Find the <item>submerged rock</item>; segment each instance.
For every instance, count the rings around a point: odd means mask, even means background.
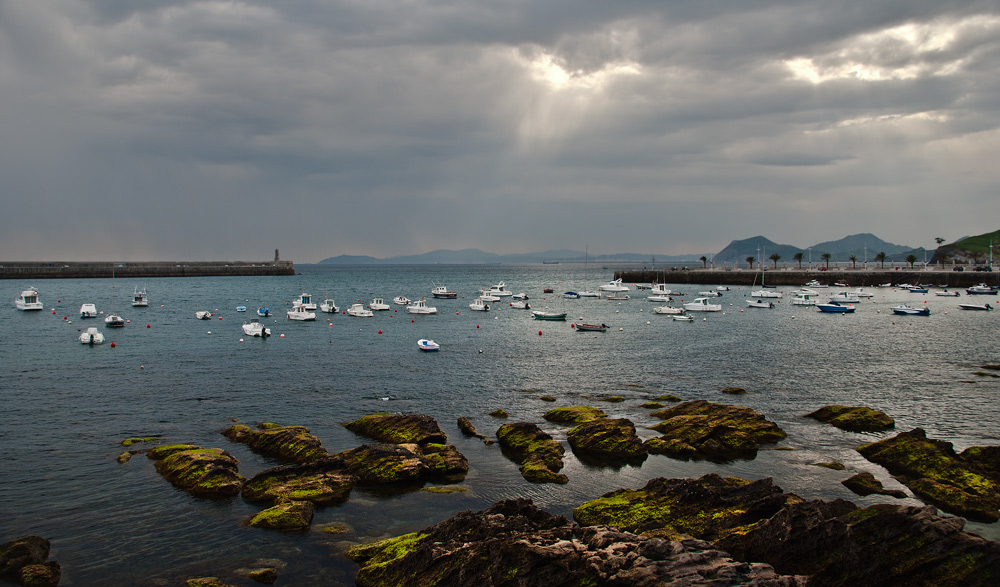
[[[260,430],[255,430],[246,425],[238,424],[223,430],[222,434],[233,441],[245,444],[257,453],[290,462],[299,463],[306,463],[329,456],[327,452],[321,445],[321,441],[310,433],[309,429],[303,426],[281,426],[271,423],[263,423]]]
[[[246,524],[253,527],[280,530],[304,530],[309,528],[314,514],[314,505],[307,501],[289,501],[282,502],[262,511],[248,519]]]
[[[346,428],[354,432],[382,442],[399,444],[408,443],[422,444],[431,443],[437,443],[442,444],[447,442],[447,437],[432,417],[425,415],[407,415],[384,413],[379,413],[366,416],[344,424]]]
[[[520,472],[526,480],[538,483],[568,483],[568,477],[557,472],[563,467],[562,457],[565,452],[563,446],[533,423],[520,422],[502,425],[496,432],[500,444],[520,465]]]
[[[167,456],[156,462],[155,468],[163,477],[176,486],[194,495],[210,497],[229,497],[240,493],[244,480],[238,473],[238,460],[226,451],[216,448],[202,448],[197,447],[172,452]]]
[[[50,549],[50,541],[38,536],[25,536],[0,545],[0,577],[16,580],[20,577],[21,571],[26,566],[43,564],[48,557]]]
[[[347,471],[356,476],[359,484],[371,485],[430,480],[441,480],[456,481],[461,479],[468,470],[468,461],[453,445],[433,444],[424,445],[410,444],[368,444],[344,451],[336,455],[344,460]]]
[[[567,407],[561,407],[550,410],[543,415],[543,418],[549,421],[559,423],[580,423],[606,417],[606,413],[601,409],[589,406],[571,406]]]
[[[727,387],[720,390],[722,393],[730,395],[743,395],[747,393],[746,389],[739,387]]]
[[[874,432],[892,429],[895,424],[894,419],[882,412],[871,408],[861,406],[857,407],[838,405],[828,405],[811,413],[806,416],[832,425],[843,430],[857,432]]]
[[[489,413],[489,415],[498,418],[507,418],[510,416],[505,409],[499,408]]]
[[[358,477],[347,471],[345,460],[338,458],[326,458],[301,465],[291,465],[276,467],[260,472],[244,484],[242,494],[245,499],[272,504],[283,500],[308,501],[317,505],[327,505],[341,503],[347,500]]]
[[[971,452],[967,458],[955,453],[951,443],[927,438],[923,430],[918,428],[884,440],[859,446],[857,450],[869,460],[883,466],[916,495],[948,512],[979,521],[994,522],[1000,519],[1000,477],[995,469],[984,465],[983,447]],[[987,455],[994,452],[985,446]]]
[[[719,404],[698,399],[650,414],[663,420],[650,428],[662,434],[660,438],[648,439],[645,444],[650,453],[661,454],[684,460],[701,458],[717,461],[724,461],[740,458],[755,458],[760,443],[775,443],[786,437],[786,433],[774,423],[766,419],[763,415],[748,407]]]
[[[20,574],[20,582],[23,587],[57,587],[61,577],[61,568],[58,562],[50,561],[45,563],[28,565],[22,568]]]
[[[468,418],[464,417],[459,417],[457,420],[457,425],[460,431],[467,436],[485,439],[486,436],[477,432],[474,426]]]
[[[500,501],[481,513],[463,512],[423,531],[349,549],[346,555],[361,565],[355,581],[361,586],[416,585],[433,586],[456,585],[516,585],[528,587],[551,587],[559,585],[603,585],[617,587],[643,587],[668,584],[703,585],[766,585],[774,587],[804,585],[804,577],[780,577],[768,565],[736,563],[704,541],[687,538],[681,541],[642,537],[605,527],[578,528],[560,516],[554,516],[536,508],[529,499]]]
[[[568,441],[574,452],[590,456],[615,458],[631,461],[641,461],[647,457],[647,451],[641,440],[637,435],[634,424],[629,419],[611,419],[603,418],[585,422],[568,431]]]
[[[866,472],[861,472],[841,482],[846,487],[855,493],[861,496],[865,496],[875,494],[887,495],[898,498],[906,498],[906,493],[900,490],[885,490],[881,482],[870,473]]]

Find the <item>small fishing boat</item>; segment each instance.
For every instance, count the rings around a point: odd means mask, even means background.
[[[80,312],[80,319],[89,318],[96,318],[98,314],[95,304],[91,303],[85,303],[81,305]]]
[[[821,283],[816,280],[812,280],[805,284],[805,287],[810,288],[828,288],[829,286]]]
[[[592,331],[599,332],[606,332],[608,327],[607,325],[603,323],[599,325],[583,323],[578,323],[574,325],[578,332]]]
[[[668,303],[674,300],[670,295],[657,294],[653,294],[655,295],[647,296],[647,300],[653,302],[664,303]]]
[[[813,306],[817,305],[817,300],[814,299],[814,296],[819,294],[813,291],[812,293],[800,293],[791,299],[791,303],[794,305],[803,306]]]
[[[373,311],[381,311],[390,310],[391,306],[385,303],[382,297],[375,297],[369,305],[368,308]]]
[[[369,309],[365,308],[364,304],[359,303],[355,303],[350,306],[346,311],[347,315],[357,317],[373,317],[374,313]]]
[[[891,308],[892,312],[899,315],[913,315],[928,316],[930,315],[930,311],[929,307],[916,308],[903,304]]]
[[[915,293],[924,294],[929,293],[928,288],[921,286],[912,286],[906,289],[911,293]]]
[[[976,304],[964,303],[959,305],[959,307],[964,310],[969,310],[986,311],[993,310],[989,303],[983,304]]]
[[[709,312],[722,312],[722,304],[710,304],[707,297],[695,298],[692,302],[684,303],[683,308],[688,311]]]
[[[830,303],[851,304],[858,303],[860,302],[860,298],[850,292],[845,291],[841,291],[834,295],[829,298]]]
[[[415,300],[407,307],[408,313],[415,314],[437,314],[437,308],[432,306],[427,306],[425,299]]]
[[[539,320],[565,321],[567,316],[567,312],[560,312],[544,311],[536,310],[532,312],[534,319]]]
[[[202,320],[210,320],[213,316],[212,312],[208,311],[196,311],[195,314],[196,318]]]
[[[975,286],[966,289],[967,295],[997,295],[998,291],[997,287],[986,285],[984,282]]]
[[[622,284],[622,279],[619,278],[608,283],[600,286],[597,288],[601,291],[620,292],[630,291],[628,287]]]
[[[671,319],[675,321],[688,322],[692,322],[695,320],[692,316],[684,314],[679,315],[674,315]]]
[[[775,307],[774,303],[770,302],[760,299],[748,299],[746,301],[747,307],[756,308],[773,308]]]
[[[935,296],[946,297],[960,297],[960,293],[956,291],[951,291],[947,290],[935,292]]]
[[[630,297],[628,294],[620,293],[611,293],[604,298],[612,301],[622,301],[630,299]]]
[[[698,291],[699,295],[705,297],[720,297],[724,294],[722,292],[714,290],[708,290],[704,291]]]
[[[580,297],[579,293],[572,291],[568,291],[561,294],[561,298],[562,297],[566,299],[579,299]]]
[[[257,309],[257,313],[259,317],[270,317],[271,313],[270,309],[264,306],[262,306]]]
[[[498,302],[501,300],[500,296],[495,295],[489,292],[491,291],[481,287],[478,298],[486,302]]]
[[[133,307],[148,307],[148,297],[144,288],[140,291],[137,286],[134,289],[132,304]]]
[[[393,303],[398,305],[405,306],[409,305],[412,301],[402,295],[401,296],[397,296],[393,298]]]
[[[316,321],[316,314],[308,309],[302,304],[298,303],[294,303],[291,309],[286,311],[286,317],[291,320],[300,321]]]
[[[418,348],[422,351],[437,351],[440,349],[440,345],[434,341],[429,339],[421,339],[417,341]]]
[[[676,295],[676,292],[674,292],[670,289],[666,287],[666,284],[659,283],[652,285],[650,293],[654,295],[661,295],[665,296]]]
[[[89,327],[79,335],[79,342],[83,344],[93,345],[105,343],[105,336],[95,327]]]
[[[601,294],[598,292],[590,290],[586,290],[578,293],[578,297],[583,298],[600,298]]]
[[[477,311],[488,311],[490,308],[485,299],[481,297],[477,298],[471,303],[469,305],[470,310]]]
[[[513,295],[513,292],[506,289],[504,281],[500,281],[498,284],[494,285],[489,288],[489,293],[494,296],[500,297],[504,297]]]
[[[653,312],[657,314],[674,315],[680,315],[684,313],[684,309],[670,306],[659,306],[653,308]]]
[[[315,311],[317,308],[317,304],[312,301],[310,294],[302,292],[297,299],[293,301],[293,306],[297,304],[302,306],[304,310],[311,311]]]
[[[856,309],[854,305],[850,304],[832,303],[820,304],[815,305],[821,312],[834,313],[853,313]]]
[[[513,294],[512,297],[513,300],[525,300],[530,299],[528,295],[522,292],[518,292],[520,293]]]
[[[448,290],[445,285],[440,285],[438,286],[434,286],[431,291],[433,297],[441,299],[457,299],[457,292]]]
[[[244,305],[239,305],[235,307],[236,312],[245,312],[247,311],[247,307]]]
[[[515,300],[510,303],[510,308],[521,309],[530,309],[529,303],[525,300]]]
[[[30,288],[21,292],[19,296],[15,300],[15,308],[22,311],[39,311],[44,309],[43,304],[39,301],[37,289]]]
[[[250,321],[242,325],[242,330],[245,335],[251,337],[258,337],[265,338],[271,335],[270,329],[265,327],[259,320],[258,318],[251,318]]]
[[[752,291],[750,295],[757,298],[782,298],[783,296],[782,292],[771,290],[773,289],[762,289],[760,290]]]
[[[335,313],[339,312],[339,307],[335,303],[335,299],[326,299],[320,304],[319,308],[322,312],[329,313]]]

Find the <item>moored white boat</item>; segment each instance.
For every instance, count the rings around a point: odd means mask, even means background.
[[[665,305],[666,306],[659,306],[653,308],[653,312],[658,314],[673,315],[679,315],[684,313],[684,309]]]
[[[772,289],[762,289],[760,290],[752,291],[750,295],[757,298],[783,298],[783,293]]]
[[[488,311],[490,308],[489,304],[487,304],[485,299],[481,297],[477,298],[471,303],[469,305],[470,310],[477,311]]]
[[[657,283],[652,285],[650,293],[654,295],[660,295],[669,296],[676,294],[672,290],[666,287],[666,284],[661,283]]]
[[[960,297],[960,293],[956,291],[950,291],[946,289],[946,290],[935,292],[935,296],[946,297]]]
[[[457,299],[457,292],[448,290],[445,285],[440,285],[432,287],[431,293],[434,298],[445,299]]]
[[[244,305],[239,305],[235,307],[236,312],[245,312],[247,311],[247,307]]]
[[[930,311],[929,307],[916,308],[903,304],[891,308],[892,312],[899,315],[915,315],[928,316],[930,315]]]
[[[194,316],[198,319],[203,320],[210,320],[213,316],[212,312],[208,311],[196,311]]]
[[[518,292],[520,293],[513,294],[512,297],[513,300],[525,300],[529,299],[529,297],[526,293],[522,292]]]
[[[622,292],[629,291],[629,287],[622,285],[622,279],[619,278],[608,283],[603,285],[599,286],[599,291]]]
[[[291,309],[286,311],[286,317],[291,320],[300,321],[316,321],[316,314],[308,309],[302,304],[298,303],[294,303]]]
[[[418,350],[427,351],[437,351],[440,349],[440,345],[434,341],[429,339],[421,339],[417,341]]]
[[[498,296],[493,294],[487,289],[481,288],[479,294],[478,298],[486,302],[497,302],[502,299]]]
[[[375,297],[369,305],[368,308],[373,311],[381,311],[390,310],[392,307],[384,302],[383,298],[379,297]]]
[[[865,290],[859,287],[852,291],[851,294],[860,299],[869,299],[874,297],[874,293]]]
[[[489,293],[494,296],[500,297],[500,298],[513,295],[513,292],[506,289],[504,281],[500,281],[498,284],[494,285],[489,288]]]
[[[994,286],[990,286],[984,283],[982,283],[975,286],[970,287],[965,290],[968,295],[997,295],[998,292],[998,288]]]
[[[960,309],[967,310],[971,310],[986,311],[993,310],[989,303],[981,304],[961,303],[963,304],[959,304]]]
[[[670,295],[656,294],[655,295],[647,296],[647,300],[653,302],[664,303],[668,303],[674,300]]]
[[[829,286],[821,283],[816,280],[812,280],[805,284],[805,287],[810,288],[816,289],[823,288],[828,288]]]
[[[427,306],[425,299],[411,301],[410,305],[407,306],[407,312],[413,314],[437,314],[437,308],[432,306]]]
[[[797,295],[791,299],[791,304],[799,306],[813,306],[817,305],[817,300],[813,298],[819,293],[813,291],[812,293],[801,293]]]
[[[618,292],[613,292],[604,297],[605,299],[613,301],[622,301],[630,299],[630,295]]]
[[[411,302],[411,300],[401,295],[402,296],[397,296],[393,298],[393,303],[398,305],[405,306],[409,305]]]
[[[271,316],[271,312],[269,308],[264,306],[262,306],[257,309],[257,315],[260,317],[269,317]]]
[[[568,291],[561,294],[560,295],[561,297],[567,299],[579,299],[580,297],[579,293],[578,293],[574,291]]]
[[[578,297],[583,298],[600,298],[601,294],[598,292],[590,290],[586,290],[578,293]]]
[[[700,298],[696,298],[690,302],[683,304],[684,310],[691,312],[722,312],[722,304],[713,304],[709,303],[709,299],[705,296]]]
[[[704,291],[699,291],[698,294],[704,297],[720,297],[724,294],[722,292],[714,290],[708,290]]]
[[[848,304],[860,303],[860,298],[847,291],[841,291],[834,295],[829,297],[829,302],[833,303]]]
[[[566,320],[567,313],[563,312],[545,311],[536,310],[532,312],[534,318],[538,320],[549,320],[562,321]]]
[[[855,306],[851,304],[843,304],[830,302],[832,303],[820,304],[815,305],[820,311],[828,313],[851,313],[855,312]]]
[[[350,306],[346,311],[347,315],[355,317],[373,317],[374,313],[369,309],[365,308],[364,304],[359,303],[355,303]]]
[[[297,304],[301,305],[305,310],[310,311],[315,311],[317,308],[317,304],[312,301],[310,294],[303,292],[297,299],[293,301],[293,306]]]
[[[510,303],[510,307],[517,309],[530,309],[529,301],[525,300],[515,300]]]
[[[105,340],[105,336],[95,327],[89,327],[79,335],[79,343],[91,345],[102,344]]]
[[[137,307],[148,307],[149,303],[147,294],[144,287],[141,291],[137,286],[134,289],[133,299],[132,302],[132,306]]]
[[[326,299],[320,304],[319,308],[322,312],[329,313],[335,313],[339,312],[339,307],[335,303],[335,299]]]
[[[81,305],[80,312],[80,318],[96,318],[98,314],[95,304],[91,303],[85,303]]]
[[[260,337],[265,338],[271,335],[270,329],[265,327],[259,320],[258,318],[251,318],[249,322],[245,323],[241,326],[244,335],[252,337]]]
[[[692,316],[684,314],[676,315],[672,316],[672,320],[677,321],[688,322],[692,322],[695,320]]]
[[[597,332],[606,332],[608,327],[606,324],[599,324],[576,323],[574,326],[578,332],[592,331]]]
[[[39,311],[44,309],[43,305],[39,300],[38,292],[33,288],[28,288],[30,289],[23,290],[17,298],[15,298],[15,305],[16,309],[24,311]]]
[[[773,308],[775,307],[774,303],[770,302],[760,299],[747,299],[746,302],[747,306],[753,308]]]

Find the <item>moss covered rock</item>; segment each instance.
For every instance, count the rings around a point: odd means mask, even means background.
[[[589,406],[569,406],[551,409],[544,414],[543,418],[549,421],[559,423],[579,423],[606,417],[606,413],[602,410],[598,408]]]
[[[172,444],[168,445],[163,445],[155,447],[145,452],[147,458],[157,461],[161,460],[174,453],[189,450],[198,449],[198,446],[189,444]]]
[[[507,418],[510,416],[505,409],[499,408],[489,413],[489,415],[498,418]]]
[[[475,427],[467,417],[459,417],[457,420],[457,426],[462,433],[467,436],[485,439],[485,435],[478,433]]]
[[[812,464],[813,465],[839,471],[845,470],[846,466],[839,462],[817,462]]]
[[[533,423],[521,422],[502,425],[497,431],[497,439],[507,454],[520,464],[520,472],[526,480],[539,483],[567,483],[569,478],[557,472],[563,467],[562,457],[565,452],[563,446]]]
[[[424,445],[412,444],[369,444],[338,453],[345,463],[347,471],[356,476],[359,484],[369,485],[423,481],[454,482],[461,480],[468,471],[468,460],[452,445],[429,443]]]
[[[995,469],[984,467],[981,461],[974,458],[965,458],[955,453],[951,443],[927,438],[923,430],[918,428],[884,440],[859,446],[857,450],[869,460],[883,466],[919,497],[951,513],[979,521],[994,522],[1000,519],[1000,480]]]
[[[236,495],[240,493],[244,480],[238,473],[238,460],[226,451],[216,448],[194,448],[175,452],[156,462],[155,468],[163,477],[176,486],[194,495],[213,497],[226,497]]]
[[[259,473],[244,483],[242,494],[245,499],[271,504],[283,501],[308,501],[317,505],[327,505],[341,503],[347,500],[357,478],[346,470],[346,463],[343,459],[326,458],[306,464],[275,467]]]
[[[447,443],[447,437],[432,417],[425,415],[407,415],[384,413],[379,413],[366,416],[344,424],[346,428],[354,432],[382,442],[401,444],[406,443],[424,444],[429,443]]]
[[[873,432],[891,429],[895,426],[894,420],[883,412],[866,407],[858,406],[829,405],[819,409],[806,416],[832,425],[843,430],[858,432]]]
[[[327,452],[321,445],[321,441],[310,433],[309,429],[303,426],[281,426],[271,423],[263,423],[260,430],[255,430],[246,425],[238,424],[223,430],[222,434],[233,441],[245,444],[257,453],[289,462],[300,463],[305,463],[329,456]]]
[[[612,403],[620,403],[625,401],[625,398],[622,396],[606,396],[598,399],[598,401],[602,401]]]
[[[662,435],[659,439],[650,439],[645,442],[650,453],[662,454],[680,459],[703,458],[715,461],[725,461],[737,458],[754,458],[761,443],[774,443],[786,437],[785,432],[758,412],[747,407],[719,404],[702,400],[696,400],[651,413],[662,421],[651,427]]]
[[[746,389],[739,387],[725,387],[720,390],[722,393],[730,395],[743,395],[747,393]]]
[[[673,394],[666,394],[652,398],[656,401],[664,401],[674,403],[681,402],[682,398]]]
[[[865,496],[874,494],[889,495],[898,498],[906,498],[905,492],[898,490],[886,490],[883,486],[881,482],[870,473],[866,472],[861,472],[841,482],[846,487],[858,495]]]
[[[253,516],[247,520],[246,524],[253,527],[291,531],[305,530],[309,528],[314,514],[314,507],[311,502],[303,501],[286,501],[277,504]]]
[[[453,445],[434,443],[427,443],[422,445],[412,444],[402,445],[415,453],[420,458],[427,468],[427,479],[457,481],[462,479],[469,470],[468,461],[460,451]]]
[[[665,405],[659,402],[651,401],[649,402],[645,402],[639,405],[639,407],[649,409],[656,409],[663,408]]]
[[[647,451],[641,440],[637,435],[634,424],[629,419],[611,419],[603,418],[582,423],[568,431],[568,442],[575,453],[590,456],[619,459],[627,461],[640,461],[646,458]]]
[[[239,587],[225,582],[216,577],[202,577],[187,580],[184,585],[187,587]]]
[[[20,577],[21,569],[30,565],[43,564],[48,557],[50,549],[50,541],[38,536],[27,536],[4,543],[0,546],[0,577],[14,580]]]
[[[132,437],[121,441],[121,445],[127,447],[133,444],[151,442],[153,442],[157,439],[154,437]]]
[[[43,563],[28,565],[22,568],[20,574],[20,584],[24,587],[57,587],[61,578],[61,567],[58,562],[52,561]]]
[[[709,474],[697,479],[652,479],[639,491],[620,489],[585,503],[573,510],[573,518],[582,525],[608,525],[622,530],[639,534],[646,532],[663,535],[687,534],[706,540],[714,540],[774,515],[790,500],[769,478],[751,482],[740,478]]]

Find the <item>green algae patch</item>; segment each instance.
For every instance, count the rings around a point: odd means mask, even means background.
[[[496,409],[489,413],[489,415],[498,418],[508,418],[509,416],[508,412],[503,409]]]
[[[645,402],[639,405],[639,407],[649,409],[656,409],[663,408],[664,404],[659,402],[651,401],[649,402]]]
[[[955,453],[951,443],[926,438],[925,432],[918,428],[887,439],[859,446],[857,450],[869,460],[885,467],[916,495],[950,513],[967,517],[978,521],[993,522],[1000,520],[1000,480],[996,470],[985,467],[974,459],[965,458]]]
[[[459,493],[463,493],[468,491],[468,489],[464,487],[444,486],[431,486],[422,488],[421,491],[425,491],[430,493],[443,494]]]
[[[754,458],[761,443],[775,443],[786,437],[786,433],[774,423],[766,419],[763,415],[748,407],[719,404],[702,400],[683,403],[673,407],[652,412],[651,415],[663,420],[650,428],[662,434],[660,438],[647,440],[646,445],[649,452],[681,459],[706,459],[722,462],[738,458]]]
[[[261,424],[262,429],[256,430],[241,424],[234,425],[222,431],[223,435],[235,442],[243,443],[259,454],[294,463],[306,463],[330,456],[321,445],[321,441],[310,433],[309,429],[303,426],[281,426],[271,423]]]
[[[148,450],[145,454],[151,460],[159,461],[165,458],[176,452],[197,449],[201,447],[189,444],[171,444],[169,445],[162,445]]]
[[[246,525],[253,527],[278,530],[293,531],[299,531],[308,529],[313,518],[314,508],[313,503],[301,501],[285,501],[260,512],[247,520]]]
[[[243,499],[271,504],[287,501],[308,501],[317,505],[328,505],[341,503],[347,500],[357,478],[345,469],[345,463],[339,459],[324,459],[307,464],[276,467],[260,472],[244,484],[242,491]]]
[[[497,437],[506,454],[519,464],[522,477],[529,481],[539,483],[567,483],[569,478],[557,472],[563,467],[562,457],[565,452],[563,446],[533,423],[521,422],[502,425],[497,431]]]
[[[425,415],[409,415],[382,413],[375,413],[344,424],[347,429],[381,442],[404,444],[447,443],[447,437],[432,417]]]
[[[883,412],[862,406],[828,405],[811,413],[806,416],[832,425],[843,430],[855,432],[873,432],[882,431],[894,428],[895,421]]]
[[[352,533],[355,531],[350,526],[344,523],[339,522],[335,522],[327,525],[321,528],[322,532],[326,534],[345,534]]]
[[[606,396],[598,399],[598,401],[602,401],[612,403],[620,403],[625,401],[625,398],[622,396]]]
[[[193,448],[172,453],[156,463],[155,468],[163,477],[176,486],[194,495],[210,497],[229,497],[240,493],[244,480],[238,473],[238,460],[224,450],[215,448]]]
[[[654,396],[653,400],[662,402],[666,402],[675,403],[683,401],[679,396],[672,394],[667,394],[655,397]]]
[[[541,396],[540,395],[539,400],[547,402],[555,402],[556,398],[551,396],[545,395],[546,396]]]
[[[394,572],[393,565],[411,553],[427,538],[428,534],[415,532],[369,544],[353,546],[346,551],[345,556],[362,566],[355,581],[360,585],[407,586],[409,577],[402,573]]]
[[[606,417],[606,413],[602,410],[598,408],[589,406],[569,406],[551,409],[543,415],[544,419],[552,422],[561,423],[580,423]]]
[[[603,418],[585,422],[569,430],[567,434],[569,443],[574,452],[585,455],[618,459],[630,462],[645,459],[647,455],[647,449],[637,435],[634,424],[629,419],[609,419]]]
[[[154,437],[132,437],[121,441],[121,446],[128,447],[134,444],[151,442],[155,442],[157,439]]]

